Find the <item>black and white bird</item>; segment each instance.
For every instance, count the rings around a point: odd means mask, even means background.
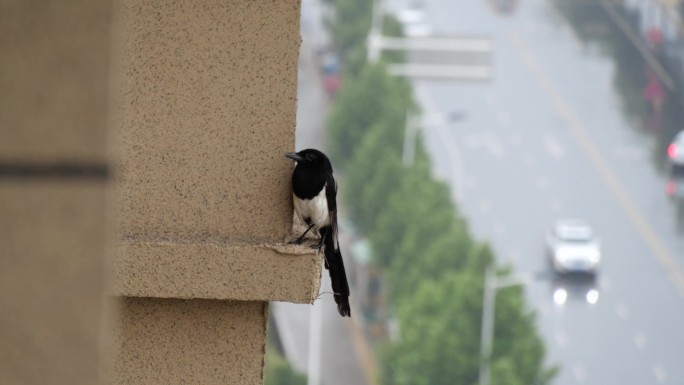
[[[286,156],[296,161],[296,165],[292,177],[293,197],[295,213],[307,226],[306,230],[294,243],[300,244],[308,232],[312,231],[319,234],[320,238],[319,249],[323,247],[325,259],[325,266],[329,271],[335,300],[337,304],[339,313],[343,316],[350,316],[349,289],[343,261],[338,242],[337,211],[336,199],[337,187],[330,161],[326,155],[315,149],[306,149],[298,152],[287,153]]]

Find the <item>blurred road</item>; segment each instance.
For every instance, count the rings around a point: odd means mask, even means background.
[[[323,269],[320,298],[312,305],[274,302],[272,308],[287,358],[297,370],[306,373],[310,363],[319,364],[320,383],[324,385],[362,385],[370,383],[367,377],[373,371],[369,366],[372,361],[371,353],[365,344],[360,330],[354,323],[357,318],[349,319],[340,317],[331,292],[328,271]],[[300,52],[297,123],[296,134],[296,149],[314,148],[325,149],[325,119],[327,114],[328,100],[322,86],[315,60],[315,47],[323,41],[325,35],[320,16],[320,0],[303,0],[301,17],[302,43]],[[315,308],[318,313],[313,318],[320,317],[320,354],[316,356],[313,362],[309,361],[310,335],[312,327],[312,316]],[[342,252],[345,253],[345,245],[342,243]],[[354,306],[352,302],[352,315],[354,316]]]
[[[453,194],[477,238],[490,241],[502,261],[513,265],[522,276],[547,271],[543,253],[544,232],[555,220],[564,217],[580,217],[593,225],[603,243],[603,268],[595,288],[599,293],[598,303],[589,304],[584,296],[589,288],[576,282],[550,282],[542,279],[528,286],[525,291],[538,315],[538,324],[549,350],[549,362],[562,365],[555,385],[585,384],[684,384],[684,235],[678,230],[673,206],[665,194],[666,178],[655,171],[650,140],[635,122],[626,119],[613,83],[613,65],[594,48],[583,46],[547,0],[522,0],[514,16],[496,15],[485,1],[450,1],[426,0],[426,14],[435,34],[487,34],[495,40],[495,76],[489,83],[459,83],[415,81],[416,92],[426,115],[459,112],[463,120],[425,130],[426,141],[434,162],[436,175],[452,184]],[[554,303],[553,294],[561,286],[570,294],[564,305]],[[403,6],[406,1],[394,0],[392,7]]]

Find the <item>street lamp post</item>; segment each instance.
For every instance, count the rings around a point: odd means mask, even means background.
[[[496,294],[496,288],[492,287],[491,282],[494,277],[494,273],[492,268],[488,267],[485,272],[484,290],[483,297],[483,306],[481,326],[481,342],[480,351],[481,355],[480,360],[479,385],[489,385],[490,381],[490,364],[494,327],[495,300]]]
[[[378,44],[378,41],[382,33],[383,16],[384,14],[382,0],[372,0],[372,12],[371,27],[369,33],[367,44],[367,59],[370,63],[374,63],[378,61],[380,57],[380,48]]]
[[[445,116],[439,113],[430,114],[423,118],[423,119],[413,111],[408,110],[406,114],[405,128],[403,145],[402,162],[405,167],[409,167],[414,163],[416,144],[417,134],[421,127],[425,129],[443,126],[447,124],[452,123],[460,119],[460,115],[455,113]]]
[[[418,126],[417,118],[415,114],[408,110],[406,114],[405,128],[404,137],[402,157],[402,162],[405,167],[412,166],[415,155],[415,143]]]
[[[496,290],[513,286],[524,285],[531,280],[526,277],[522,277],[510,276],[502,278],[498,278],[494,267],[488,266],[485,272],[482,319],[481,328],[481,347],[480,345],[481,358],[479,376],[479,385],[489,385],[491,378],[491,362],[494,328],[496,297]]]

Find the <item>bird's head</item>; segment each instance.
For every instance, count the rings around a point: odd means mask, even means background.
[[[284,155],[296,161],[298,165],[315,168],[316,167],[320,167],[327,170],[329,169],[332,173],[332,168],[330,164],[329,160],[325,154],[318,150],[314,149],[307,149],[297,152],[291,152]]]

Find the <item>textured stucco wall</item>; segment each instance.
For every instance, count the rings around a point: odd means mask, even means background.
[[[33,384],[97,384],[103,267],[106,239],[105,207],[106,183],[103,175],[88,176],[48,175],[54,164],[95,165],[104,171],[106,163],[106,134],[108,101],[111,3],[107,1],[73,0],[16,1],[0,0],[0,384],[24,385]],[[27,165],[39,171],[31,177],[8,173],[8,169],[25,170]]]
[[[2,248],[0,260],[0,384],[96,384],[98,380],[98,342],[101,315],[100,306],[102,291],[102,263],[105,241],[104,183],[93,181],[35,181],[0,181],[0,244]]]
[[[112,137],[115,151],[116,209],[120,240],[113,263],[112,295],[145,297],[312,302],[318,290],[321,258],[305,247],[279,247],[292,228],[291,162],[283,155],[294,148],[298,58],[300,41],[299,24],[300,1],[279,1],[203,0],[171,3],[152,0],[116,2],[115,66],[118,116]]]
[[[124,0],[115,3],[115,114],[114,146],[118,240],[112,266],[110,293],[116,306],[110,346],[112,354],[107,372],[115,384],[262,384],[268,300],[312,302],[320,284],[321,257],[306,247],[281,245],[293,225],[290,179],[292,164],[283,155],[294,148],[300,9],[300,1],[242,0],[205,0],[174,2],[151,0]]]
[[[136,384],[154,385],[191,384],[228,384],[255,385],[263,383],[263,369],[268,313],[268,303],[257,302],[136,298],[113,299],[114,317],[110,320],[116,333],[110,348],[114,351],[120,351],[107,369],[117,372],[112,383],[125,385]]]
[[[103,162],[106,157],[106,134],[110,49],[110,29],[111,1],[66,0],[20,1],[0,0],[0,123],[0,161],[90,161]]]
[[[108,138],[115,141],[117,199],[107,201],[105,177],[37,176],[25,179],[0,175],[0,243],[3,247],[0,275],[0,384],[98,384],[99,332],[108,336],[108,380],[118,383],[261,383],[266,327],[266,300],[277,299],[306,302],[318,290],[321,259],[309,250],[274,247],[290,230],[292,214],[289,178],[292,165],[282,154],[294,148],[300,1],[203,0],[180,2],[144,0],[101,1],[69,0],[20,1],[0,0],[0,161],[4,164],[76,164],[104,166],[108,163]],[[112,202],[119,226],[111,299],[115,304],[111,322],[101,328],[102,257],[105,252],[106,217],[105,202]],[[111,15],[118,33],[110,37]],[[114,100],[110,100],[108,85],[115,84]],[[153,297],[215,298],[180,300]],[[226,299],[260,299],[239,303]],[[110,120],[115,130],[107,132]]]
[[[294,148],[299,36],[299,1],[202,0],[182,2],[164,2],[152,0],[129,0],[117,2],[121,27],[122,120],[118,134],[120,155],[119,176],[123,192],[120,206],[123,235],[146,240],[171,239],[210,239],[234,242],[266,242],[280,240],[291,227],[292,215],[289,180],[292,165],[283,155]]]
[[[251,301],[285,301],[301,303],[312,303],[318,295],[320,283],[321,256],[314,254],[308,246],[283,245],[276,246],[264,245],[227,244],[206,242],[185,244],[133,242],[119,245],[113,270],[111,293],[116,295],[144,297],[225,299]]]

